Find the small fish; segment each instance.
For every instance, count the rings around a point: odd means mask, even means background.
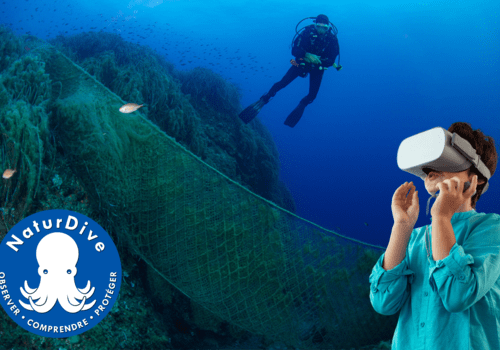
[[[142,105],[144,104],[138,105],[134,103],[129,103],[124,105],[119,109],[120,112],[125,113],[131,113],[135,111],[145,105]]]
[[[6,169],[3,174],[3,178],[6,179],[8,179],[12,177],[16,171],[16,169],[12,170],[13,169]]]

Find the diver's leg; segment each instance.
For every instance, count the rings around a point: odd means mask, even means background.
[[[309,91],[308,95],[304,97],[301,101],[302,104],[302,102],[308,104],[312,103],[316,97],[318,93],[321,84],[324,71],[323,70],[315,69],[310,72],[310,82]]]
[[[314,101],[316,97],[320,87],[324,71],[316,69],[310,71],[310,82],[309,91],[308,95],[303,98],[298,105],[291,113],[286,119],[284,124],[293,127],[296,125],[302,116],[306,106]]]
[[[292,66],[287,72],[283,78],[279,82],[274,84],[269,92],[261,97],[259,100],[246,108],[239,114],[240,119],[245,123],[248,123],[256,117],[263,107],[263,106],[269,102],[270,98],[274,96],[280,90],[286,86],[301,74],[304,74],[302,69]]]
[[[256,117],[263,107],[265,105],[269,102],[270,98],[274,96],[280,90],[285,87],[296,78],[303,73],[303,69],[293,66],[292,66],[281,80],[273,85],[269,92],[261,97],[259,100],[246,108],[239,114],[240,119],[245,123],[248,123]]]
[[[262,96],[261,99],[263,99],[266,104],[268,102],[270,98],[275,96],[277,92],[285,87],[298,77],[298,76],[302,74],[303,69],[295,66],[292,66],[287,72],[281,80],[273,85],[269,92]]]

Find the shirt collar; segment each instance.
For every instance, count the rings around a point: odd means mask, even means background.
[[[472,209],[471,210],[464,212],[460,212],[456,213],[452,216],[451,223],[458,222],[464,220],[466,220],[473,216],[477,214],[476,210]]]

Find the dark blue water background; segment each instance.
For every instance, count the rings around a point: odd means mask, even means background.
[[[298,79],[279,93],[262,111],[259,117],[271,132],[280,154],[282,179],[291,190],[297,206],[297,214],[324,227],[372,244],[387,246],[392,226],[391,199],[396,188],[404,182],[413,180],[420,195],[420,214],[417,227],[431,222],[425,215],[427,195],[422,180],[400,170],[396,162],[397,149],[402,139],[437,126],[448,128],[453,122],[464,121],[500,142],[500,75],[499,68],[500,46],[500,1],[353,1],[337,2],[318,0],[312,3],[301,1],[207,1],[203,0],[161,1],[68,1],[0,0],[0,23],[9,25],[17,34],[29,33],[44,39],[90,31],[102,30],[120,34],[124,39],[154,48],[181,70],[201,66],[213,69],[241,88],[243,107],[255,101],[283,76],[290,66],[291,52],[290,45],[297,22],[306,17],[325,13],[337,27],[343,71],[331,69],[325,73],[321,89],[314,103],[308,106],[302,119],[293,130],[282,123],[308,90],[308,79]],[[500,212],[500,186],[496,175],[492,178],[488,192],[478,201],[477,212]]]

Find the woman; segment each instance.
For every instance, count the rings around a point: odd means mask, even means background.
[[[388,248],[375,265],[370,276],[371,289],[370,298],[373,307],[380,314],[391,315],[401,311],[392,344],[392,350],[407,349],[465,349],[500,349],[500,214],[476,213],[475,208],[487,180],[473,166],[462,172],[426,171],[425,188],[430,193],[441,191],[431,210],[432,224],[413,229],[419,214],[418,194],[412,182],[403,184],[395,191],[392,201],[394,223]],[[498,158],[493,139],[486,140],[484,134],[478,130],[473,130],[467,123],[455,123],[447,130],[469,141],[493,176]],[[471,182],[470,187],[464,192],[464,182]]]

